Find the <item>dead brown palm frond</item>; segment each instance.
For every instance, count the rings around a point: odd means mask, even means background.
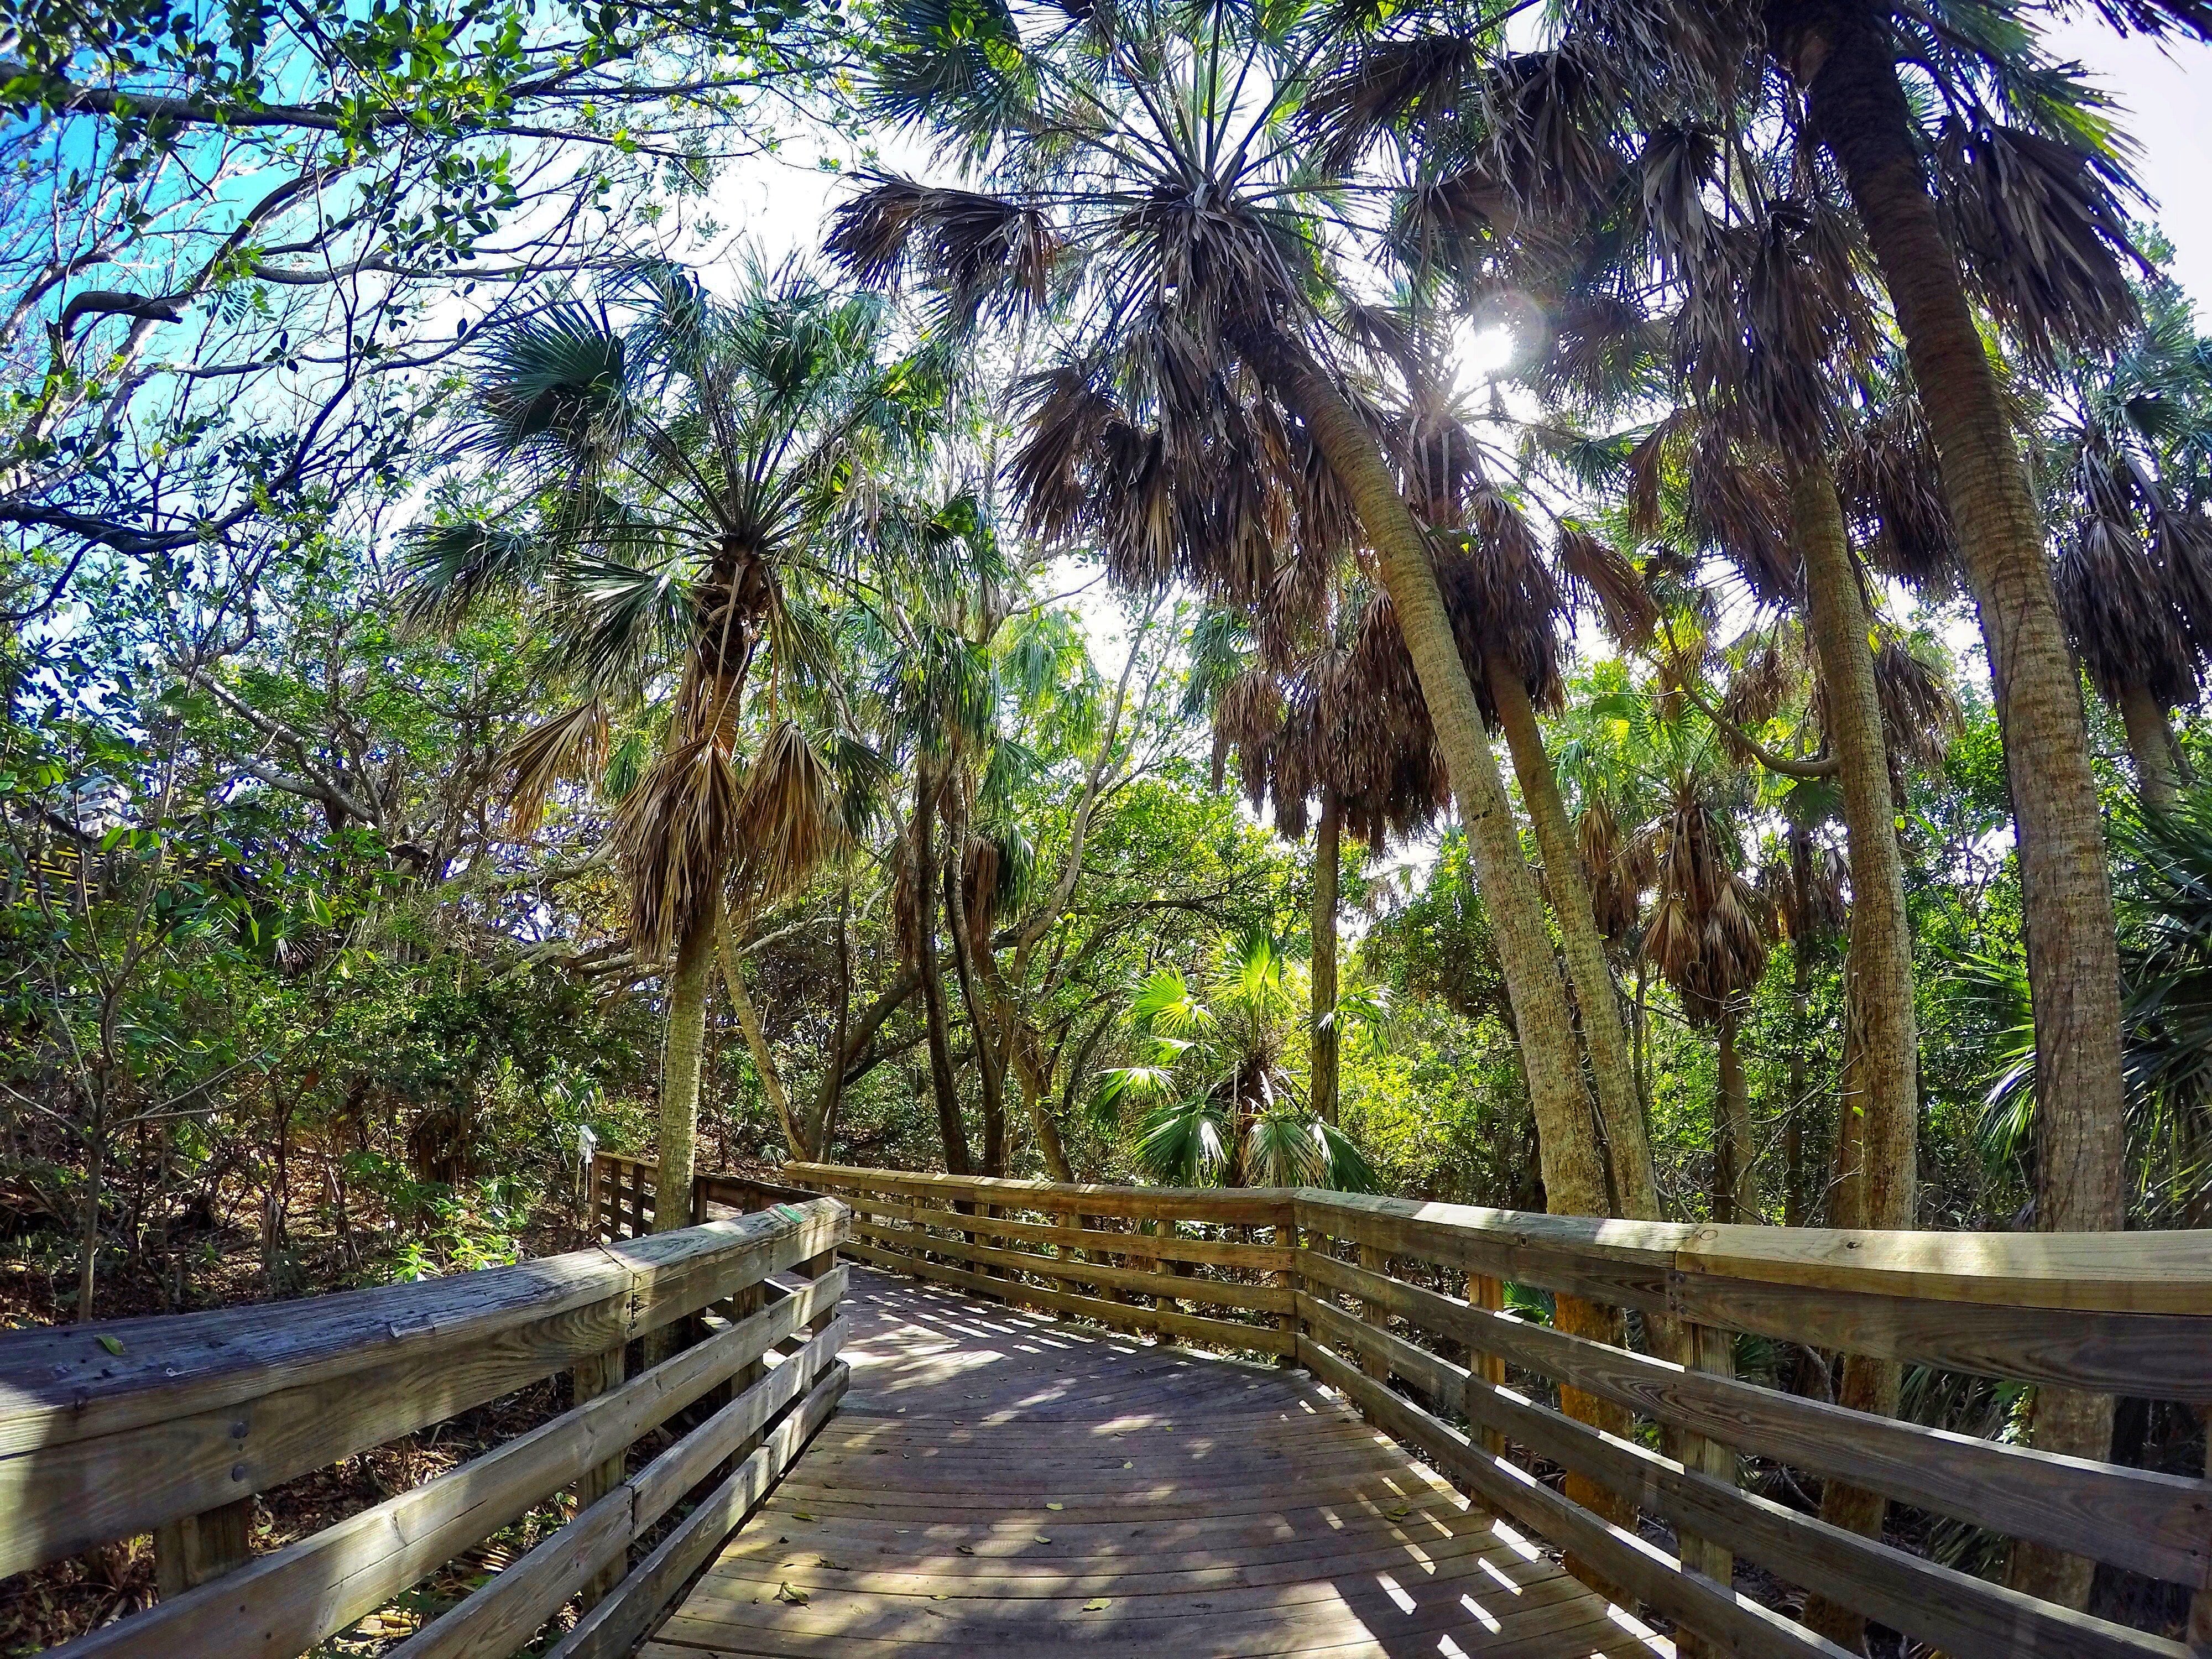
[[[784,720],[770,730],[747,770],[732,817],[734,854],[732,884],[738,913],[747,914],[768,908],[799,890],[823,865],[842,852],[847,838],[835,774],[794,722]]]
[[[689,927],[708,913],[731,867],[738,846],[739,781],[726,749],[711,739],[695,739],[672,748],[655,760],[618,808],[613,827],[613,842],[629,878],[631,938],[641,959],[658,961],[669,955]]]
[[[1876,682],[1888,752],[1899,763],[1908,761],[1927,770],[1942,766],[1953,742],[1964,728],[1964,717],[1942,666],[1922,657],[1906,639],[1887,627],[1881,629],[1875,659]]]
[[[999,906],[1001,856],[998,844],[987,836],[969,836],[963,857],[960,875],[963,886],[963,911],[968,925],[968,943],[972,956],[980,957],[988,953]]]
[[[1936,192],[1945,223],[1978,295],[1996,318],[2039,357],[2047,358],[2057,344],[2107,343],[2120,337],[2139,316],[2127,265],[2151,270],[2130,240],[2127,214],[2086,155],[2063,143],[2027,131],[1990,125],[1971,131],[1955,120],[1946,122],[1934,153],[1942,186]]]
[[[1753,455],[1714,422],[1702,422],[1688,449],[1687,514],[1693,527],[1734,564],[1754,594],[1765,603],[1787,603],[1800,590],[1799,563],[1789,536],[1788,487],[1779,465],[1771,457]]]
[[[1611,413],[1657,391],[1657,375],[1667,351],[1667,327],[1635,301],[1608,294],[1578,290],[1553,307],[1546,346],[1528,375],[1534,390],[1549,403],[1601,414]]]
[[[1915,396],[1901,387],[1844,432],[1834,462],[1839,492],[1855,523],[1861,527],[1860,541],[1866,561],[1874,568],[1933,596],[1947,596],[1956,582],[1960,565],[1957,539],[1935,451]]]
[[[509,836],[521,839],[533,834],[541,823],[547,799],[556,782],[594,778],[605,766],[610,745],[610,721],[605,704],[594,698],[544,720],[520,737],[501,758],[510,778],[505,800]]]
[[[1663,526],[1662,497],[1664,486],[1670,474],[1684,464],[1689,447],[1701,426],[1695,410],[1686,406],[1671,410],[1632,447],[1626,459],[1628,524],[1634,535],[1649,538],[1659,534]]]
[[[1233,753],[1237,760],[1240,782],[1249,803],[1256,812],[1267,793],[1274,750],[1285,726],[1285,700],[1277,676],[1263,668],[1253,668],[1238,674],[1224,690],[1215,705],[1212,720],[1212,777],[1215,788],[1221,787],[1226,758]]]
[[[1577,821],[1577,848],[1589,879],[1595,919],[1601,933],[1615,948],[1623,945],[1635,931],[1644,892],[1651,878],[1648,843],[1626,833],[1611,804],[1601,796],[1589,799]]]
[[[1753,732],[1774,718],[1788,694],[1803,682],[1802,665],[1786,655],[1771,630],[1743,657],[1731,675],[1719,706],[1726,722],[1736,727]]]
[[[1578,603],[1596,607],[1611,636],[1625,647],[1640,649],[1650,643],[1658,623],[1658,605],[1632,561],[1608,540],[1572,524],[1561,524],[1555,544],[1554,557],[1565,580],[1569,596]]]
[[[1045,538],[1070,538],[1079,534],[1089,503],[1088,473],[1106,454],[1109,434],[1127,428],[1128,422],[1119,404],[1077,368],[1065,367],[1030,378],[1022,387],[1028,398],[1026,430],[1010,465],[1010,480],[1023,503],[1026,523]]]
[[[1317,160],[1330,172],[1344,169],[1383,133],[1408,128],[1414,133],[1455,120],[1460,113],[1470,81],[1486,61],[1488,49],[1476,40],[1445,34],[1376,41],[1360,47],[1336,70],[1322,78],[1304,100],[1297,118],[1304,131],[1319,141]]]
[[[1482,142],[1492,167],[1523,210],[1546,215],[1579,211],[1584,204],[1609,196],[1627,165],[1613,137],[1614,118],[1602,64],[1583,41],[1571,39],[1553,50],[1509,55],[1473,84],[1487,131]]]
[[[1003,309],[1041,309],[1049,299],[1051,277],[1060,249],[1049,225],[1033,206],[981,192],[927,186],[876,173],[866,189],[835,209],[824,248],[864,286],[888,289],[913,273],[944,291],[957,310],[965,313],[990,301]]]
[[[1847,871],[1842,854],[1833,848],[1813,841],[1808,834],[1793,831],[1782,855],[1773,859],[1759,872],[1759,884],[1781,935],[1803,950],[1840,935],[1848,920]]]

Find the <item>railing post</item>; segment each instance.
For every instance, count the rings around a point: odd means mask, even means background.
[[[1272,1229],[1272,1243],[1278,1248],[1295,1252],[1299,1245],[1294,1205],[1287,1203],[1280,1206]],[[1288,1351],[1279,1357],[1279,1364],[1286,1368],[1297,1365],[1297,1343],[1302,1327],[1295,1305],[1277,1317],[1277,1328],[1288,1340]],[[1271,1275],[1277,1286],[1294,1294],[1302,1287],[1302,1279],[1293,1269],[1285,1267]]]
[[[629,1188],[630,1211],[630,1237],[644,1237],[647,1231],[644,1213],[645,1187],[641,1163],[634,1159],[629,1161],[627,1170]]]
[[[594,1151],[588,1158],[586,1173],[586,1193],[585,1219],[587,1241],[595,1243],[601,1240],[600,1207],[600,1166],[599,1154]]]
[[[157,1591],[164,1601],[247,1564],[252,1557],[250,1540],[254,1500],[251,1493],[230,1503],[159,1526],[154,1534]]]
[[[626,1347],[621,1343],[605,1352],[585,1358],[571,1369],[574,1404],[580,1405],[619,1386],[625,1380]],[[621,1453],[585,1471],[576,1483],[576,1508],[579,1514],[619,1486],[626,1474],[626,1453]],[[586,1611],[619,1585],[626,1572],[626,1561],[619,1560],[611,1563],[586,1586],[582,1593],[583,1606]]]
[[[1504,1306],[1503,1281],[1494,1275],[1470,1274],[1467,1281],[1467,1300],[1474,1307],[1493,1313],[1502,1313]],[[1486,1349],[1470,1352],[1469,1369],[1474,1376],[1493,1386],[1503,1387],[1506,1380],[1504,1358]],[[1504,1455],[1505,1443],[1502,1432],[1492,1426],[1477,1426],[1476,1440],[1485,1451],[1494,1456]]]
[[[1698,1371],[1729,1377],[1734,1376],[1733,1335],[1728,1330],[1703,1324],[1686,1325],[1690,1367]],[[1737,1454],[1733,1447],[1698,1434],[1685,1434],[1682,1461],[1685,1467],[1734,1486],[1737,1479]],[[1733,1559],[1727,1547],[1688,1534],[1678,1534],[1680,1559],[1684,1568],[1699,1572],[1725,1589],[1732,1583]],[[1686,1659],[1698,1659],[1714,1651],[1699,1636],[1685,1631],[1678,1634],[1678,1651]]]
[[[1154,1292],[1155,1313],[1172,1316],[1181,1310],[1170,1289],[1176,1263],[1163,1255],[1152,1258],[1152,1271],[1159,1287]],[[1172,1218],[1157,1217],[1146,1224],[1154,1237],[1164,1237],[1171,1240],[1179,1236],[1178,1224]],[[1154,1323],[1155,1340],[1162,1346],[1174,1346],[1177,1339],[1164,1321],[1156,1317]]]
[[[1357,1245],[1358,1266],[1382,1277],[1389,1277],[1389,1256],[1379,1247],[1363,1242]],[[1363,1352],[1360,1356],[1361,1369],[1370,1377],[1387,1385],[1389,1375],[1388,1361],[1380,1355]],[[1389,1314],[1384,1305],[1362,1298],[1361,1316],[1364,1322],[1379,1328],[1387,1327]]]

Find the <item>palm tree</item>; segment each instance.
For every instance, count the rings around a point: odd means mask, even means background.
[[[1301,13],[1218,0],[1210,6],[1015,9],[991,3],[951,21],[934,7],[894,10],[871,69],[875,109],[899,123],[927,128],[945,154],[970,162],[990,190],[937,188],[881,176],[837,213],[830,251],[865,281],[889,284],[916,273],[937,290],[942,325],[957,329],[989,308],[1058,316],[1054,368],[1036,378],[1030,434],[1011,474],[1036,529],[1049,539],[1095,544],[1123,582],[1152,589],[1182,574],[1215,597],[1292,619],[1307,614],[1358,529],[1411,653],[1491,904],[1541,1133],[1548,1201],[1561,1212],[1602,1213],[1607,1188],[1583,1089],[1567,1000],[1499,772],[1439,589],[1426,537],[1400,494],[1385,450],[1333,361],[1319,304],[1342,204],[1286,125],[1312,68],[1333,50],[1329,33]]]
[[[1256,813],[1272,795],[1278,830],[1296,840],[1312,824],[1316,839],[1310,910],[1310,1102],[1315,1116],[1332,1126],[1339,1121],[1338,945],[1341,844],[1347,831],[1379,854],[1389,840],[1423,834],[1449,802],[1445,769],[1389,605],[1354,573],[1339,575],[1316,636],[1284,668],[1271,667],[1259,645],[1259,628],[1237,611],[1218,606],[1202,616],[1193,635],[1193,663],[1186,708],[1211,714],[1215,787],[1220,787],[1225,761],[1235,757],[1243,792]]]
[[[1374,1192],[1377,1180],[1354,1141],[1298,1097],[1287,1060],[1299,1012],[1279,947],[1263,930],[1221,939],[1210,974],[1198,988],[1172,968],[1154,974],[1129,1007],[1125,1020],[1147,1048],[1142,1061],[1103,1073],[1095,1109],[1109,1126],[1139,1108],[1133,1156],[1149,1178],[1164,1183],[1284,1186],[1317,1185],[1347,1191]]]
[[[484,501],[415,532],[410,611],[419,621],[450,620],[489,604],[521,605],[536,618],[551,671],[578,686],[580,700],[522,738],[511,752],[513,816],[526,829],[562,778],[593,779],[617,795],[611,836],[629,889],[629,932],[641,962],[671,960],[659,1150],[663,1194],[690,1193],[709,974],[727,916],[772,905],[842,850],[881,771],[846,719],[819,599],[848,590],[872,544],[854,486],[926,437],[933,381],[925,361],[885,359],[885,312],[878,301],[836,295],[789,267],[750,272],[744,293],[725,306],[666,269],[646,270],[599,306],[569,302],[487,340],[472,358],[459,448],[487,463]],[[647,736],[649,761],[608,767],[610,731],[623,720]],[[671,1199],[655,1218],[663,1231],[688,1224],[688,1204]]]
[[[2039,1042],[2047,1073],[2063,1080],[2068,1110],[2045,1117],[2039,1218],[2045,1227],[2107,1228],[2118,1224],[2122,1134],[2118,963],[2099,806],[2080,692],[2010,413],[1977,321],[1977,304],[2032,350],[2117,334],[2131,315],[2122,263],[2131,252],[2115,193],[2129,187],[2098,99],[2069,70],[2042,57],[2027,30],[1881,0],[1765,0],[1761,6],[1665,7],[1624,27],[1618,6],[1590,1],[1557,8],[1555,40],[1543,52],[1515,51],[1498,19],[1464,27],[1457,7],[1373,13],[1385,34],[1308,103],[1341,158],[1387,130],[1413,140],[1419,159],[1400,240],[1475,274],[1503,239],[1556,236],[1562,211],[1589,201],[1635,201],[1675,249],[1730,223],[1721,176],[1744,163],[1744,135],[1778,131],[1791,155],[1833,161],[1902,335],[1984,635],[2013,788]],[[2045,1391],[2041,1445],[2094,1456],[2100,1452],[2110,1410]],[[2196,0],[2114,0],[2098,8],[2118,27],[2212,34],[2212,9]],[[2078,1565],[2035,1587],[2078,1605],[2088,1581]],[[1776,405],[1786,432],[1820,406]],[[1809,178],[1791,194],[1818,200]]]
[[[2094,684],[2124,722],[2144,803],[2156,811],[2174,810],[2182,769],[2168,712],[2196,702],[2212,633],[2212,523],[2203,509],[2212,488],[2212,356],[2197,334],[2188,299],[2167,282],[2145,294],[2143,325],[2112,351],[2063,353],[2035,378],[2043,405],[2036,427],[2041,443],[2059,599],[2071,638]]]

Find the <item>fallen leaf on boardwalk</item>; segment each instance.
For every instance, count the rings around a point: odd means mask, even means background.
[[[795,1606],[805,1606],[811,1600],[810,1593],[804,1589],[793,1586],[787,1583],[780,1583],[776,1595],[776,1600]]]
[[[793,1512],[794,1518],[803,1521],[811,1522],[816,1518],[812,1513],[801,1510],[796,1510]]]
[[[1034,1540],[1041,1544],[1049,1544],[1053,1540],[1047,1534],[1036,1534]]]
[[[1386,1511],[1387,1517],[1394,1519],[1403,1519],[1411,1514],[1410,1507],[1406,1505],[1399,1505]]]
[[[1105,1610],[1110,1607],[1110,1601],[1107,1598],[1101,1597],[1093,1599],[1083,1605],[1082,1610],[1085,1612],[1093,1612]]]
[[[1058,1502],[1048,1502],[1045,1505],[1048,1510],[1059,1511],[1064,1510],[1064,1505]]]
[[[125,1345],[118,1339],[111,1335],[100,1335],[96,1339],[100,1346],[111,1355],[119,1357],[125,1353]]]
[[[973,1556],[975,1553],[974,1547],[963,1544],[955,1547],[957,1553],[965,1555]]]
[[[1121,1466],[1124,1469],[1133,1468],[1133,1462],[1131,1461],[1125,1461]]]

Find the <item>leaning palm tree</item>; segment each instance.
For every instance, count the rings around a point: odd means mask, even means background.
[[[1226,0],[1206,6],[1015,7],[988,3],[954,16],[921,3],[891,10],[871,67],[871,101],[882,116],[927,131],[945,157],[968,163],[986,189],[949,189],[878,176],[838,212],[830,249],[864,281],[890,285],[915,276],[936,291],[940,327],[957,330],[988,311],[1055,313],[1054,364],[1036,378],[1029,438],[1011,471],[1035,528],[1048,538],[1096,545],[1123,582],[1150,589],[1185,576],[1217,598],[1292,622],[1310,613],[1337,561],[1357,541],[1394,606],[1477,852],[1535,1103],[1550,1204],[1562,1212],[1603,1212],[1607,1188],[1580,1074],[1567,999],[1497,764],[1439,589],[1426,537],[1400,494],[1385,451],[1338,368],[1321,307],[1344,204],[1288,125],[1312,68],[1334,49],[1318,13]]]
[[[641,963],[671,963],[659,1148],[661,1230],[687,1225],[708,980],[727,915],[775,903],[837,852],[878,768],[845,720],[822,598],[848,589],[872,546],[865,480],[903,457],[927,431],[927,365],[888,356],[881,304],[836,295],[797,269],[751,272],[738,300],[723,306],[669,270],[644,270],[597,306],[570,302],[486,341],[472,356],[458,447],[486,465],[483,499],[415,532],[410,611],[421,621],[450,620],[490,604],[519,605],[534,619],[550,672],[580,693],[573,707],[527,733],[511,751],[511,811],[526,832],[562,779],[595,779],[613,786],[612,845],[628,885],[629,935]],[[609,732],[620,724],[646,740],[609,768]]]
[[[1301,1098],[1287,1061],[1299,1010],[1279,944],[1261,929],[1219,940],[1211,971],[1197,988],[1172,968],[1152,975],[1128,1009],[1125,1020],[1144,1047],[1139,1062],[1104,1072],[1094,1105],[1107,1127],[1136,1113],[1132,1156],[1148,1177],[1165,1183],[1327,1187],[1340,1190],[1374,1192],[1377,1179],[1354,1141]]]
[[[2008,11],[2001,28],[1982,10],[1878,0],[1784,0],[1624,9],[1614,0],[1572,0],[1552,9],[1553,38],[1534,52],[1498,17],[1439,0],[1434,5],[1372,9],[1378,36],[1309,102],[1338,158],[1356,155],[1383,132],[1405,139],[1417,157],[1402,239],[1474,278],[1503,240],[1556,237],[1560,211],[1591,200],[1638,200],[1651,222],[1673,219],[1675,247],[1729,227],[1723,177],[1743,161],[1742,135],[1779,131],[1811,175],[1834,171],[1888,298],[1917,387],[1984,634],[2013,791],[2045,1070],[2063,1083],[2069,1109],[2045,1121],[2041,1224],[2056,1228],[2117,1226],[2123,1134],[2117,955],[2097,791],[2077,678],[2045,553],[2037,505],[1977,310],[2031,349],[2117,335],[2129,322],[2124,171],[2100,99]],[[2099,0],[2097,9],[2118,27],[2212,36],[2212,8],[2197,0]],[[2039,1444],[2098,1455],[2110,1412],[2045,1393]],[[2079,1606],[2088,1584],[2084,1564],[2054,1577],[2046,1562],[2022,1580]]]

